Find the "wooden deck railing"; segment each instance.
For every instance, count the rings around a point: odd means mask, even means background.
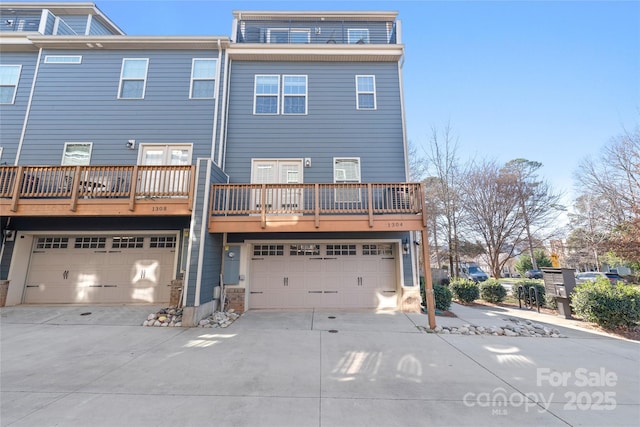
[[[10,210],[15,213],[22,202],[37,200],[50,201],[67,199],[71,211],[75,211],[78,201],[88,199],[128,199],[129,210],[133,211],[137,200],[148,198],[184,198],[191,207],[192,201],[192,193],[195,177],[195,167],[191,165],[179,166],[141,166],[0,166],[0,199],[11,199]]]
[[[422,220],[424,201],[421,183],[365,183],[343,184],[317,184],[213,184],[210,209],[211,221],[234,221],[228,217],[249,216],[259,217],[264,227],[267,222],[267,217],[294,215],[311,216],[315,219],[316,227],[319,227],[320,218],[324,216],[345,216],[354,215],[367,216],[369,224],[373,225],[374,219],[386,215],[413,215]]]

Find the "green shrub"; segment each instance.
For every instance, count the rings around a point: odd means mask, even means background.
[[[537,289],[540,300],[540,306],[545,306],[546,302],[545,290],[544,285],[537,280],[520,280],[515,283],[512,287],[512,295],[516,300],[519,297],[518,292],[520,286],[524,286],[524,292],[523,299],[526,304],[530,304],[529,297],[529,290],[532,286]]]
[[[571,305],[578,316],[586,320],[608,328],[614,328],[618,326],[632,326],[640,322],[640,289],[634,286],[620,283],[612,285],[607,278],[600,277],[594,282],[587,282],[576,287],[571,296]]]
[[[480,285],[480,296],[482,299],[491,303],[499,303],[503,301],[507,296],[507,292],[505,288],[500,284],[498,280],[494,279],[489,279],[481,284]]]
[[[460,301],[460,302],[468,304],[479,298],[479,290],[478,286],[474,281],[466,279],[462,279],[458,278],[460,279],[453,280],[450,285],[454,298]]]
[[[450,289],[446,286],[440,285],[434,285],[434,291],[435,305],[436,309],[444,311],[449,310],[451,306],[452,298],[452,293]]]

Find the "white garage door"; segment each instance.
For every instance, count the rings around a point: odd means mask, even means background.
[[[174,277],[176,253],[176,235],[155,235],[151,236],[35,236],[24,299],[25,303],[148,303],[169,302],[170,282]]]
[[[321,244],[277,243],[279,244],[254,244],[251,262],[251,280],[249,292],[249,308],[397,308],[396,281],[396,266],[395,245],[390,243],[344,244]]]

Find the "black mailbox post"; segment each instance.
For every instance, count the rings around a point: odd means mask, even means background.
[[[551,296],[556,298],[559,313],[568,319],[571,318],[570,296],[576,284],[575,279],[575,274],[573,269],[544,267],[542,269],[546,296]]]

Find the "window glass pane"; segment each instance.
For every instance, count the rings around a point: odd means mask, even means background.
[[[205,60],[199,59],[201,60],[194,60],[193,67],[193,78],[214,78],[215,76],[216,64],[216,60],[210,59]]]
[[[273,96],[260,96],[256,98],[256,113],[271,114],[277,114],[277,97]]]
[[[306,94],[306,76],[284,76],[284,94]]]
[[[213,80],[194,80],[193,83],[192,98],[214,98],[214,89],[215,85]]]
[[[339,159],[335,161],[335,177],[336,181],[354,181],[359,182],[359,168],[358,161],[354,159],[344,160]]]
[[[278,93],[278,82],[279,76],[258,76],[256,82],[256,94],[277,95]]]
[[[289,34],[288,30],[270,30],[269,33],[269,37],[270,43],[288,43]]]
[[[62,162],[62,165],[86,165],[90,164],[91,144],[85,143],[67,143],[65,145]]]
[[[0,68],[0,85],[17,85],[19,79],[20,71],[20,65],[2,65]]]
[[[12,103],[14,99],[14,95],[16,88],[15,86],[0,86],[0,103]]]
[[[294,97],[288,96],[290,97],[285,97],[284,102],[284,113],[289,114],[305,114],[305,97],[300,97],[298,96]]]
[[[143,94],[144,82],[143,80],[124,80],[122,83],[122,91],[120,97],[123,98],[142,98]]]
[[[293,43],[309,43],[310,34],[308,30],[301,31],[297,31],[293,30],[290,35],[290,42]]]
[[[356,43],[369,43],[369,33],[368,29],[348,29],[348,35],[349,43],[353,44]]]
[[[357,82],[358,80],[358,91],[369,92],[373,92],[374,90],[374,80],[372,76],[359,76]]]
[[[172,149],[170,155],[171,156],[170,163],[172,165],[185,165],[189,164],[190,159],[189,150],[187,149]]]
[[[59,55],[49,56],[49,55],[45,57],[45,63],[66,64],[80,64],[82,60],[82,56],[65,56]]]
[[[145,60],[139,60],[125,59],[122,74],[122,78],[145,78],[147,61]]]
[[[374,95],[372,94],[359,94],[358,96],[359,108],[364,109],[371,109],[375,108],[374,101]]]

